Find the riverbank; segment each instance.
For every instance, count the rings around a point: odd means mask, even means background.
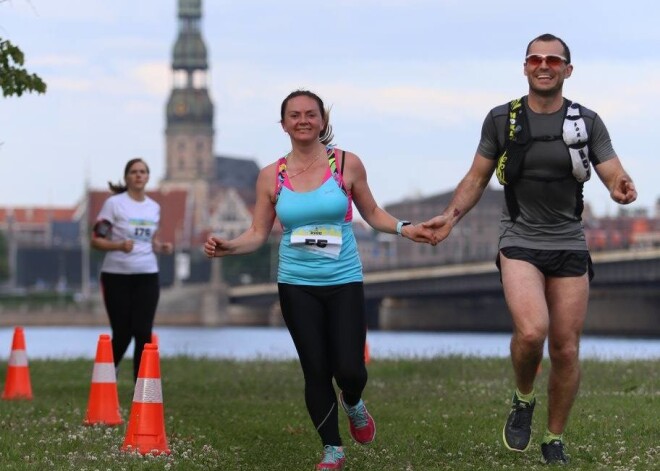
[[[155,330],[158,336],[161,355],[169,357],[184,356],[190,357],[238,360],[288,360],[297,358],[295,348],[286,327],[214,327],[164,326],[158,325]],[[369,331],[367,338],[370,356],[375,359],[424,359],[455,356],[485,358],[505,358],[509,356],[510,333],[452,332]],[[94,358],[99,334],[110,334],[109,326],[105,325],[88,327],[76,326],[63,327],[31,326],[24,327],[28,357],[33,358]],[[660,339],[600,337],[584,336],[581,345],[581,357],[587,359],[660,359]],[[0,355],[9,355],[13,331],[13,327],[0,328]]]

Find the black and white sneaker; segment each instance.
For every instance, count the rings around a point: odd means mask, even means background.
[[[505,445],[509,450],[523,452],[528,449],[531,441],[531,429],[533,412],[536,402],[535,398],[529,403],[519,399],[514,391],[511,409],[503,430],[503,440]]]

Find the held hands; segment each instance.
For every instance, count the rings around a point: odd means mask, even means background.
[[[435,246],[438,243],[442,241],[447,238],[453,227],[448,216],[441,214],[421,224],[421,226],[430,231],[432,231],[432,238],[433,242],[431,244]]]
[[[423,227],[423,225],[418,224],[416,225],[407,225],[402,228],[401,233],[404,237],[416,242],[421,242],[428,243],[435,246],[437,242],[434,241],[434,236],[432,231],[427,228]]]
[[[611,190],[610,195],[614,201],[620,204],[628,204],[634,202],[637,197],[637,192],[634,184],[628,175],[624,174],[617,178]]]

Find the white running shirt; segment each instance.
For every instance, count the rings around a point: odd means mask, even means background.
[[[108,220],[112,225],[110,241],[119,241],[130,239],[134,241],[133,251],[126,253],[119,250],[107,251],[100,271],[108,273],[127,274],[158,273],[157,260],[152,248],[152,239],[158,228],[160,216],[160,205],[148,196],[144,201],[137,201],[131,198],[126,191],[109,197],[104,203],[102,208],[98,215],[97,220]]]

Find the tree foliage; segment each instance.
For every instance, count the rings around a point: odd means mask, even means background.
[[[24,55],[20,48],[12,44],[9,40],[5,40],[0,37],[0,87],[5,98],[6,97],[15,95],[20,96],[25,92],[34,92],[42,94],[46,92],[47,85],[38,75],[29,73],[24,67]]]

